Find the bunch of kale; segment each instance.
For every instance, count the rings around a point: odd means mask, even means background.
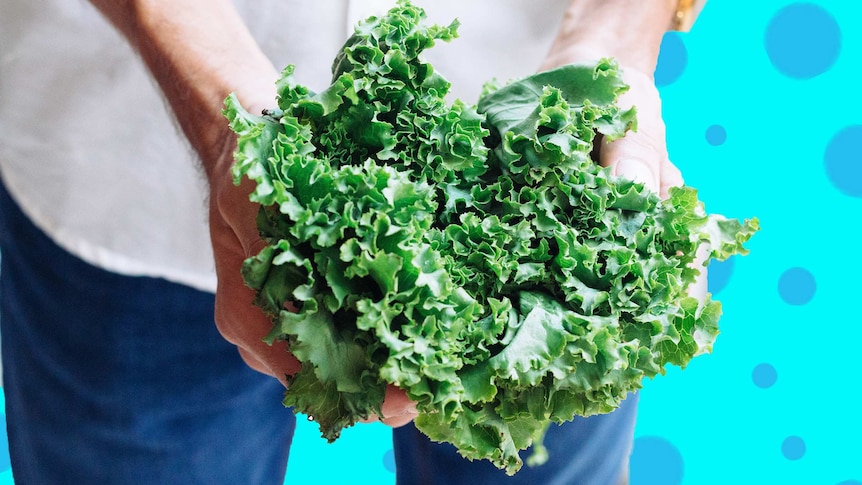
[[[684,367],[693,356],[710,351],[718,330],[720,303],[691,297],[686,293],[699,271],[692,264],[699,246],[718,260],[745,251],[742,245],[757,229],[757,220],[741,222],[705,214],[693,188],[675,188],[665,201],[640,184],[612,176],[591,159],[594,141],[621,137],[635,124],[635,112],[614,105],[626,88],[613,61],[563,67],[500,86],[487,86],[476,107],[445,99],[450,84],[421,57],[422,50],[456,37],[457,21],[446,27],[426,24],[424,11],[403,0],[383,17],[362,21],[333,64],[333,84],[317,94],[295,83],[288,65],[278,85],[278,108],[254,117],[231,95],[224,111],[239,138],[234,174],[237,182],[246,175],[258,184],[250,199],[262,205],[257,224],[268,246],[244,264],[243,277],[257,292],[257,303],[275,322],[268,340],[285,339],[303,368],[290,379],[284,403],[314,418],[329,441],[337,438],[341,430],[380,410],[387,384],[399,386],[419,405],[416,426],[434,440],[452,442],[468,459],[486,458],[513,474],[522,466],[519,454],[541,436],[547,425],[612,410],[646,378],[662,373],[667,363]],[[295,304],[299,311],[286,311],[286,302]]]

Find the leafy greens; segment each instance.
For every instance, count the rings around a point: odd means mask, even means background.
[[[710,351],[719,328],[720,303],[686,295],[699,271],[693,265],[698,247],[720,260],[745,251],[742,245],[758,228],[757,219],[741,222],[705,213],[694,188],[673,188],[665,201],[639,183],[613,176],[590,158],[596,141],[622,137],[635,126],[635,110],[619,110],[615,100],[627,89],[614,62],[606,58],[593,65],[569,65],[500,86],[488,84],[477,105],[445,101],[450,84],[420,56],[425,49],[457,37],[458,21],[447,26],[427,25],[424,11],[402,0],[384,16],[361,22],[334,61],[332,85],[317,94],[298,84],[289,65],[278,83],[277,107],[258,116],[249,114],[232,94],[226,101],[225,115],[239,138],[233,175],[237,184],[245,175],[257,183],[250,199],[261,205],[257,223],[267,247],[243,264],[243,278],[257,293],[256,303],[274,322],[268,341],[285,340],[303,368],[290,379],[283,403],[314,418],[326,439],[335,441],[342,429],[380,411],[387,383],[404,389],[420,410],[415,426],[434,440],[452,442],[467,459],[488,459],[512,475],[523,465],[518,453],[539,440],[547,424],[614,410],[625,397],[670,364],[684,367],[693,356]]]

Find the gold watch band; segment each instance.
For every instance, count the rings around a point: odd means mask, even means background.
[[[670,26],[670,30],[685,32],[689,31],[693,25],[703,7],[707,0],[679,0],[678,5]]]

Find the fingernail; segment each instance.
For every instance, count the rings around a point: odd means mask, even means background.
[[[658,184],[654,172],[646,162],[638,159],[621,159],[615,165],[614,171],[616,175],[641,183],[651,190],[657,192],[658,190]]]

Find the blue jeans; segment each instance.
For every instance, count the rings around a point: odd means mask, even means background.
[[[281,406],[281,385],[275,380],[248,369],[234,347],[220,337],[213,322],[213,295],[156,278],[123,276],[89,265],[58,247],[25,217],[0,182],[0,324],[10,452],[16,484],[248,485],[282,483],[295,424],[293,413]],[[432,444],[410,425],[394,431],[398,484],[542,484],[617,485],[631,446],[636,405],[634,396],[617,412],[551,428],[546,439],[552,461],[540,468],[525,468],[512,480],[486,462],[468,462],[460,458],[451,446]]]
[[[4,189],[0,193],[0,315],[4,385],[11,461],[16,484],[167,484],[270,484],[282,481],[295,422],[292,413],[281,405],[281,384],[246,367],[235,348],[219,335],[213,321],[214,295],[153,278],[121,276],[89,265],[59,248],[20,212]]]
[[[512,478],[486,461],[469,462],[460,457],[452,445],[432,443],[411,425],[395,430],[394,436],[397,477],[397,485],[623,485],[628,483],[628,458],[632,445],[638,394],[632,394],[623,403],[620,408],[611,414],[580,418],[560,426],[551,425],[546,434],[544,442],[549,454],[549,461],[542,466],[530,467],[525,464]],[[529,454],[528,450],[522,453],[522,459]]]

